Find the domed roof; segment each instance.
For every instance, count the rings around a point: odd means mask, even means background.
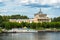
[[[35,16],[38,15],[46,15],[48,14],[43,14],[42,10],[40,8],[40,11],[38,13],[34,14]]]

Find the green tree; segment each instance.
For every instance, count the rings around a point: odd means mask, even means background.
[[[3,22],[2,24],[2,28],[9,29],[11,29],[11,27],[9,22]]]
[[[36,29],[36,23],[32,22],[31,24],[30,22],[30,28],[35,29]]]
[[[1,15],[0,18],[0,25],[3,21],[3,19]]]
[[[38,22],[40,23],[36,23],[36,29],[42,29],[42,23]]]
[[[60,17],[54,17],[56,18],[52,18],[52,22],[60,22]]]

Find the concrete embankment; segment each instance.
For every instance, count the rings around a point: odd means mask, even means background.
[[[38,32],[60,32],[60,30],[38,30]]]
[[[14,28],[9,30],[5,29],[2,29],[2,32],[5,33],[18,33],[25,32],[25,33],[29,32],[27,33],[32,32],[60,32],[60,29],[54,29],[56,28],[52,29],[44,29],[38,30],[34,29],[36,30],[32,29],[30,29],[26,28],[28,29],[22,28]]]

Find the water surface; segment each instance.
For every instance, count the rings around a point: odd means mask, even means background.
[[[60,32],[42,32],[38,33],[4,33],[0,34],[0,40],[60,40]]]

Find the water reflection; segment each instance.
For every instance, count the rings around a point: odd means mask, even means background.
[[[0,40],[60,40],[60,32],[49,32],[51,33],[47,32],[41,32],[39,33],[6,33],[0,34]]]
[[[48,33],[44,32],[42,33],[38,33],[38,39],[41,40],[60,40],[60,32],[54,32]]]
[[[13,40],[35,40],[35,36],[34,33],[19,33],[17,34],[12,34],[12,36]]]

